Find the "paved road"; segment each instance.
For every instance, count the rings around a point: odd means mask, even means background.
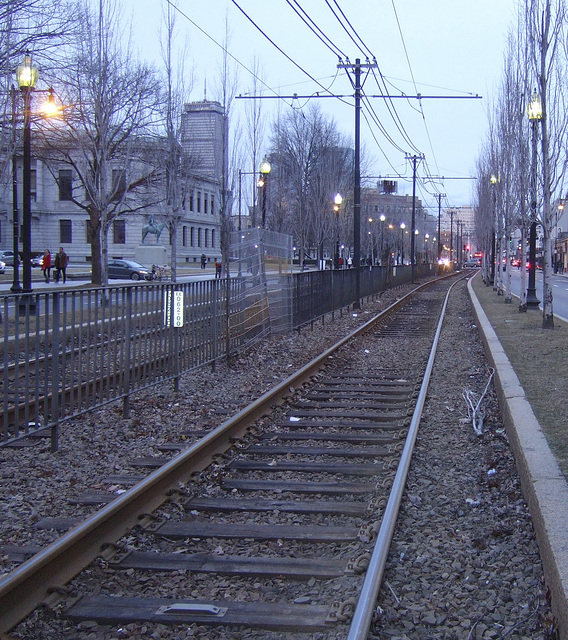
[[[564,320],[568,320],[568,274],[560,275],[552,273],[551,278],[553,294],[553,308],[554,314],[558,316]],[[511,287],[513,295],[518,297],[520,293],[521,272],[514,267],[511,272]],[[536,276],[536,294],[538,299],[542,301],[542,272],[537,271]],[[527,275],[527,285],[528,283],[528,273]]]

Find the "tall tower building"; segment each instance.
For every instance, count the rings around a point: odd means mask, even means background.
[[[189,156],[193,172],[214,182],[220,183],[227,170],[227,158],[228,122],[223,112],[221,104],[217,102],[204,100],[185,104],[181,119],[181,143],[184,150]]]

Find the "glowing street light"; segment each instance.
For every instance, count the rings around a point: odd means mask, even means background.
[[[266,219],[266,187],[269,175],[271,170],[271,166],[266,156],[261,163],[259,168],[260,176],[258,181],[257,186],[262,189],[262,228],[265,229]]]

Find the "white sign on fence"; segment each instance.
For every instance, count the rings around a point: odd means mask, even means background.
[[[167,290],[164,294],[164,323],[166,326],[183,327],[183,291],[175,291]]]

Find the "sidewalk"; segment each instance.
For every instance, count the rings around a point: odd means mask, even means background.
[[[515,457],[524,495],[530,507],[554,614],[558,619],[560,639],[568,640],[568,529],[566,525],[568,514],[568,485],[565,477],[568,471],[568,434],[565,427],[565,417],[568,412],[568,372],[565,355],[568,351],[568,326],[558,319],[558,327],[551,331],[541,329],[542,314],[537,310],[519,314],[518,305],[505,304],[503,296],[498,296],[492,287],[486,287],[478,274],[467,283],[488,359],[495,370],[495,382],[508,435]]]

